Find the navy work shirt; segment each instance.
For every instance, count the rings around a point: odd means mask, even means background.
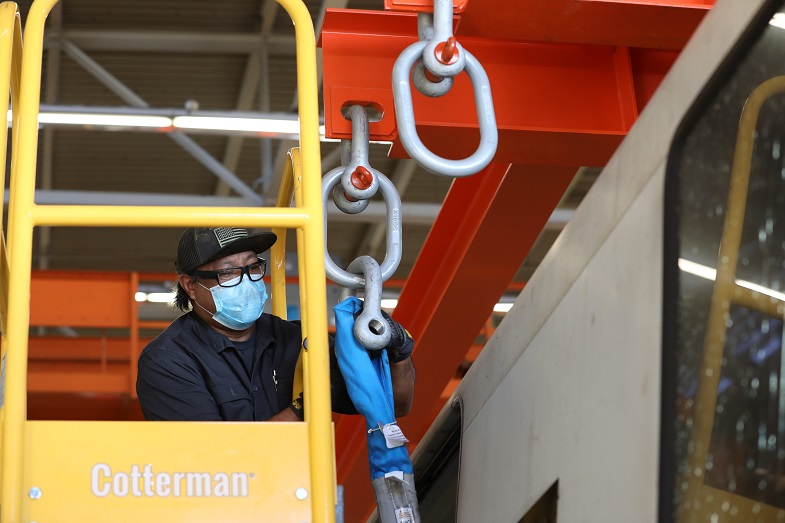
[[[175,320],[168,328],[146,346],[140,356],[138,364],[137,392],[144,416],[147,420],[263,421],[284,410],[291,403],[295,368],[301,345],[301,326],[264,313],[256,322],[251,338],[255,346],[253,364],[250,373],[233,343],[199,319],[195,312],[191,311]],[[341,413],[356,414],[331,348],[331,388],[333,411]]]

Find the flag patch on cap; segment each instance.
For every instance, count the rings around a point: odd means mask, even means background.
[[[215,228],[213,231],[220,246],[222,249],[227,244],[240,238],[247,237],[248,235],[247,230],[242,228]]]

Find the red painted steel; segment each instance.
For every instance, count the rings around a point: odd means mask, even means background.
[[[649,50],[645,53],[631,52],[625,47],[538,43],[465,37],[459,40],[483,65],[490,80],[499,132],[499,145],[494,161],[498,163],[543,164],[571,166],[605,164],[668,69],[677,54],[671,51]],[[325,117],[326,136],[344,140],[351,137],[351,123],[343,117],[341,109],[350,104],[375,105],[383,115],[382,119],[369,125],[371,140],[393,141],[390,156],[407,157],[398,141],[391,87],[391,70],[400,52],[416,40],[416,16],[404,13],[328,10],[320,40],[323,46]],[[413,108],[419,136],[426,146],[440,156],[452,159],[467,157],[477,149],[479,136],[471,83],[465,74],[460,74],[449,94],[437,99],[413,92]]]
[[[715,4],[713,0],[476,0],[469,3],[461,17],[457,35],[460,42],[463,35],[502,39],[627,46],[657,49],[682,49],[705,14]]]
[[[109,272],[91,273],[68,271],[33,271],[31,285],[30,324],[36,326],[77,326],[126,327],[130,325],[132,311],[130,303],[136,288],[132,288],[130,273]]]
[[[433,13],[434,0],[385,0],[385,9],[388,10],[404,11],[419,12],[426,12]],[[464,11],[469,0],[453,0],[453,11],[456,13],[460,13]]]
[[[507,287],[575,174],[575,168],[546,166],[512,166],[492,164],[486,170],[473,176],[455,181],[401,295],[393,316],[409,329],[417,341],[414,357],[418,376],[412,413],[398,421],[405,435],[412,441],[409,447],[413,449],[430,424],[441,395],[491,313],[494,304]],[[356,418],[345,417],[337,423],[336,432],[339,484],[345,485],[346,521],[361,521],[373,504],[367,463],[364,431]]]

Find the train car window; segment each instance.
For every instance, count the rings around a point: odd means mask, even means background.
[[[676,134],[669,158],[666,179],[662,447],[659,522],[785,522],[785,359],[782,354],[785,307],[785,8],[781,1],[770,2],[702,94]]]

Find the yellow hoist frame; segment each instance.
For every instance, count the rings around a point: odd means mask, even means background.
[[[34,196],[44,22],[57,0],[35,0],[26,21],[24,53],[18,8],[14,2],[0,4],[0,49],[4,66],[0,67],[0,88],[12,93],[13,129],[8,238],[8,257],[0,246],[0,325],[3,329],[2,357],[5,386],[0,407],[2,458],[0,518],[4,523],[73,521],[92,522],[185,521],[189,522],[258,521],[333,522],[335,518],[335,473],[330,403],[325,276],[315,37],[312,21],[304,4],[298,0],[278,0],[293,20],[295,26],[301,151],[292,149],[279,200],[285,208],[261,208],[35,205]],[[288,228],[297,229],[302,317],[308,324],[308,349],[303,358],[306,415],[304,423],[104,422],[28,421],[26,413],[28,337],[33,226],[189,227],[194,226],[231,226],[276,228],[282,241]],[[273,312],[285,317],[285,292],[283,243],[279,241],[272,262]],[[6,135],[0,139],[0,155],[5,158]],[[296,206],[287,207],[293,192]]]

